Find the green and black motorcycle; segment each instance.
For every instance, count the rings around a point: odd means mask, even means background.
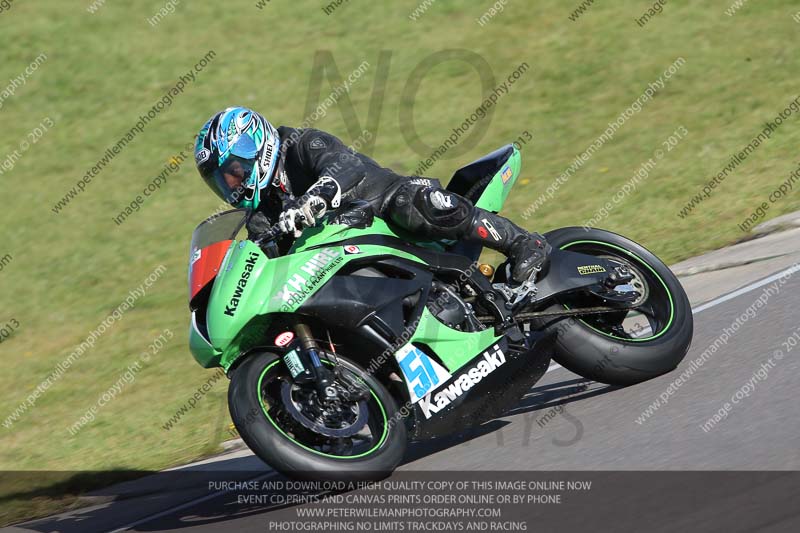
[[[238,209],[207,219],[194,231],[190,262],[191,351],[203,368],[223,367],[230,379],[228,404],[233,422],[245,442],[263,461],[289,476],[302,479],[362,480],[384,477],[400,464],[409,441],[456,433],[505,414],[545,374],[552,360],[581,376],[612,385],[632,385],[673,370],[687,353],[694,329],[691,308],[680,282],[656,256],[629,239],[603,230],[574,227],[555,230],[545,235],[554,248],[548,263],[530,282],[510,284],[506,262],[496,268],[478,262],[481,246],[455,242],[421,242],[375,217],[364,202],[354,202],[328,214],[320,225],[308,229],[282,254],[277,231],[254,242],[241,237],[248,213]],[[498,213],[519,175],[521,156],[510,144],[457,171],[447,187],[487,210]]]

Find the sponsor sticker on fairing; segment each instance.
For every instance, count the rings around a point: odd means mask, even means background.
[[[345,253],[349,255],[360,254],[361,250],[358,246],[354,245],[345,245],[344,248]]]
[[[327,275],[345,260],[341,252],[332,248],[326,248],[317,253],[302,265],[299,270],[289,274],[283,287],[274,297],[282,300],[281,312],[287,312],[292,310],[292,306],[299,306],[312,293],[327,280]]]
[[[506,362],[505,355],[499,345],[494,345],[491,350],[487,350],[482,354],[483,358],[472,367],[465,371],[448,386],[433,396],[429,393],[417,403],[427,419],[438,413],[479,383],[486,377]]]
[[[404,376],[412,403],[418,402],[427,394],[436,389],[452,377],[443,367],[418,348],[409,343],[402,347],[395,353],[395,357]]]
[[[286,331],[278,335],[275,339],[275,345],[280,347],[284,347],[291,343],[294,338],[294,333],[290,331]]]
[[[503,170],[501,175],[502,179],[502,182],[505,184],[509,181],[513,174],[513,172],[510,166],[506,166]]]

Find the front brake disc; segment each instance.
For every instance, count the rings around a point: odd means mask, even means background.
[[[340,428],[329,427],[323,422],[326,407],[319,405],[318,399],[309,406],[305,406],[295,401],[292,394],[298,387],[285,380],[281,385],[281,396],[283,404],[287,412],[293,419],[304,427],[314,432],[328,437],[339,438],[354,436],[366,426],[368,419],[368,410],[366,402],[362,400],[356,403],[338,407],[342,409],[347,409],[355,416],[355,420]],[[304,409],[315,409],[319,411],[313,419],[305,413]]]

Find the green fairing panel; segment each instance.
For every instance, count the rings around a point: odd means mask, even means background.
[[[495,335],[492,328],[477,332],[463,332],[450,328],[435,318],[426,307],[423,312],[416,330],[408,342],[415,344],[424,344],[431,348],[441,359],[448,371],[453,373],[501,338]]]
[[[207,313],[209,338],[213,347],[222,353],[221,363],[225,368],[239,355],[243,337],[254,337],[251,322],[255,317],[277,312],[293,312],[303,301],[320,287],[326,279],[345,264],[342,247],[335,247],[297,253],[269,260],[256,244],[249,241],[240,241],[233,244],[221,267],[210,296]]]
[[[520,174],[521,166],[521,154],[519,150],[515,148],[509,160],[492,179],[478,200],[475,205],[485,210],[497,213],[501,210],[511,190]]]
[[[210,368],[220,366],[221,351],[215,349],[202,335],[198,330],[195,323],[194,314],[190,325],[189,344],[190,350],[196,361],[205,368]]]
[[[326,224],[311,228],[306,229],[301,236],[295,242],[290,252],[292,253],[328,243],[350,239],[362,236],[379,235],[392,237],[403,238],[400,234],[388,226],[385,221],[376,217],[371,225],[363,229],[355,228],[344,225]]]
[[[415,331],[409,342],[424,344],[430,347],[441,359],[450,372],[457,370],[494,343],[500,338],[494,335],[493,330],[489,329],[479,332],[463,332],[448,327],[438,320],[425,308]],[[348,239],[364,235],[379,235],[398,236],[408,241],[408,236],[399,235],[382,220],[376,217],[371,227],[363,229],[355,229],[344,226],[329,225],[307,230],[294,246],[299,251],[334,240]],[[386,254],[421,262],[417,257],[399,250],[375,245],[359,245],[362,255],[356,257]],[[514,179],[519,171],[519,153],[515,152],[516,160]],[[501,171],[493,182],[499,180],[502,185]],[[508,182],[509,186],[514,183],[510,178]],[[345,256],[349,259],[355,256]]]
[[[234,242],[220,269],[211,293],[207,312],[210,347],[192,327],[190,345],[197,361],[204,366],[222,366],[226,369],[245,351],[264,342],[264,335],[269,324],[269,315],[275,313],[293,313],[333,275],[351,260],[378,255],[401,257],[422,263],[416,256],[392,248],[376,245],[361,245],[357,254],[346,254],[342,246],[322,247],[308,251],[308,247],[358,235],[379,233],[374,225],[366,230],[356,230],[341,226],[323,226],[307,231],[311,234],[299,240],[292,254],[269,260],[255,243],[248,241]]]

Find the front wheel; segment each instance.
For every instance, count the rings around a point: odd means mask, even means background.
[[[545,236],[554,248],[600,257],[627,266],[635,278],[631,283],[640,295],[635,310],[563,320],[548,327],[559,331],[554,359],[562,366],[584,377],[608,384],[625,386],[648,380],[673,370],[684,358],[690,346],[693,333],[693,317],[690,303],[678,279],[664,263],[642,246],[622,236],[603,230],[574,227],[555,230]],[[550,309],[564,309],[598,302],[575,301],[576,295],[561,300]]]
[[[233,373],[228,396],[231,417],[244,442],[265,462],[280,472],[292,478],[314,480],[351,481],[380,479],[390,474],[402,460],[407,442],[406,429],[394,399],[378,380],[354,363],[339,355],[334,362],[323,358],[323,364],[346,374],[345,378],[351,382],[356,381],[364,386],[365,392],[362,399],[350,402],[322,403],[313,388],[295,386],[280,356],[270,353],[259,353],[248,356]]]

